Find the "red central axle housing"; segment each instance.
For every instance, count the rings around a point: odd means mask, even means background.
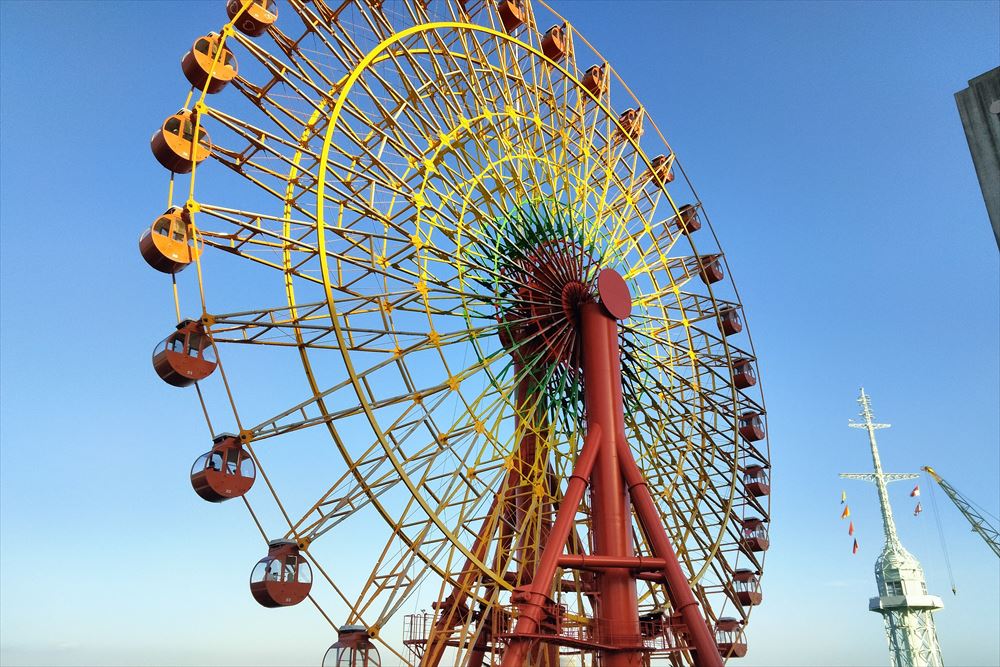
[[[577,316],[579,331],[588,433],[529,585],[517,588],[511,599],[520,612],[501,663],[503,667],[525,667],[538,641],[558,642],[558,637],[545,638],[540,631],[547,607],[552,608],[550,596],[557,567],[576,567],[595,571],[595,606],[597,651],[602,667],[642,667],[646,661],[638,614],[637,580],[640,571],[654,571],[665,584],[674,612],[679,615],[685,627],[696,667],[721,667],[722,659],[663,526],[658,511],[626,440],[617,320],[627,318],[631,311],[631,295],[622,277],[612,270],[604,269],[597,280],[600,303],[586,300],[579,304]],[[587,485],[591,488],[592,555],[570,557],[563,554]],[[632,508],[652,553],[652,558],[636,558],[633,552]]]

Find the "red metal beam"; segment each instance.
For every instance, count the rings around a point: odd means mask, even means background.
[[[641,571],[661,571],[667,566],[663,558],[637,557],[620,557],[601,555],[562,555],[558,562],[559,567],[589,570],[603,570],[619,568]]]
[[[585,401],[588,429],[601,428],[602,438],[600,452],[591,477],[591,495],[593,554],[615,557],[633,557],[632,523],[620,460],[623,449],[627,451],[625,433],[617,320],[599,303],[591,302],[580,305],[579,322],[581,334]],[[604,621],[597,626],[606,637],[598,636],[597,641],[614,645],[616,638],[635,637],[635,644],[641,644],[638,614],[638,597],[635,579],[626,570],[613,569],[596,574],[595,587],[598,594],[595,617]],[[601,667],[641,667],[644,653],[638,651],[601,652]]]
[[[665,560],[664,574],[667,582],[667,589],[674,611],[680,614],[682,620],[687,627],[693,649],[694,667],[722,667],[723,663],[715,639],[701,614],[687,578],[681,569],[674,550],[662,524],[662,520],[642,474],[635,462],[626,444],[622,441],[619,459],[622,464],[622,473],[627,483],[634,508],[642,530],[655,555]]]
[[[589,431],[575,464],[547,543],[544,548],[533,580],[528,586],[515,592],[520,613],[507,649],[503,652],[502,667],[523,667],[533,640],[529,635],[538,634],[544,614],[544,607],[550,601],[548,593],[551,588],[559,558],[562,554],[574,524],[576,515],[601,446],[601,427]]]

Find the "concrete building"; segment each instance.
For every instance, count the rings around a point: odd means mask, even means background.
[[[955,94],[959,112],[996,240],[1000,248],[1000,66],[970,80],[967,88]]]

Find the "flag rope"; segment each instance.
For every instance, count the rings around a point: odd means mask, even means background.
[[[947,548],[941,520],[936,501],[936,496],[933,483],[929,485],[933,512],[938,531],[939,539],[944,557],[950,584],[953,595],[957,595],[957,588]]]

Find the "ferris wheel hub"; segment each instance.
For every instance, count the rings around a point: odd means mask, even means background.
[[[631,313],[632,305],[632,298],[628,287],[622,276],[616,271],[612,269],[603,269],[599,275],[597,281],[597,289],[601,303],[610,315],[617,320],[627,319]]]

